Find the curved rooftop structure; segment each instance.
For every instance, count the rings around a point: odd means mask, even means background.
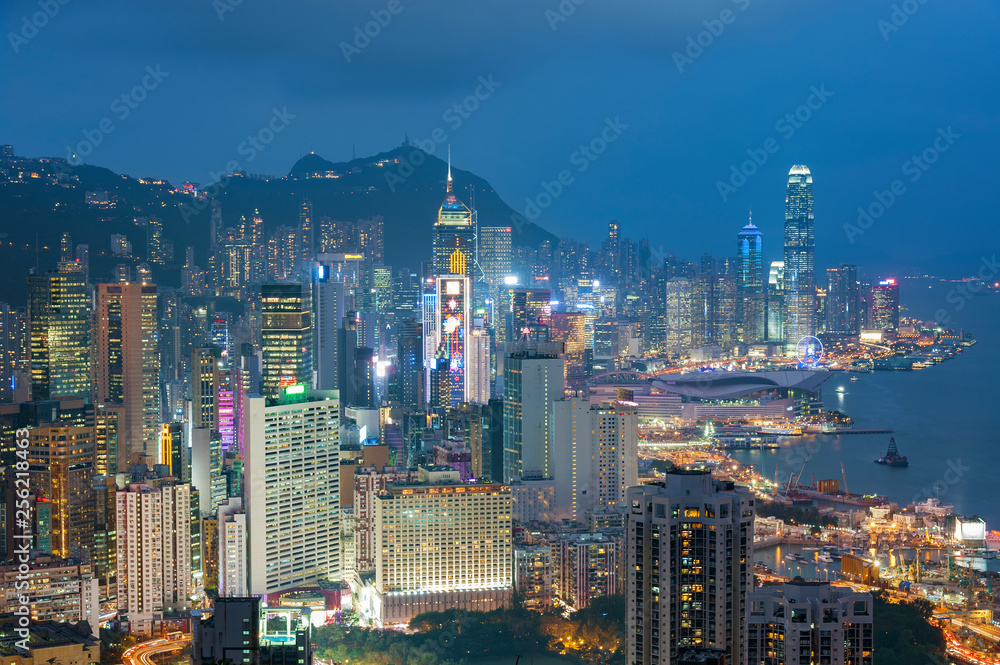
[[[830,372],[799,370],[774,370],[761,372],[696,372],[661,376],[652,381],[653,386],[662,390],[697,399],[734,399],[758,392],[779,389],[793,389],[815,394],[832,376]]]

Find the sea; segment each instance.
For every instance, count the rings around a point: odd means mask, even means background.
[[[896,372],[874,372],[859,374],[859,382],[850,382],[850,374],[839,372],[823,387],[823,400],[827,410],[838,410],[853,418],[855,428],[891,428],[893,434],[811,435],[779,438],[780,448],[770,451],[734,451],[733,458],[752,465],[766,477],[787,481],[791,473],[802,471],[801,482],[846,478],[848,489],[854,493],[876,493],[902,505],[935,497],[961,515],[982,517],[990,529],[1000,530],[1000,296],[995,291],[966,297],[956,290],[958,283],[937,279],[903,279],[899,290],[904,315],[927,321],[944,315],[950,317],[948,327],[968,331],[978,342],[950,360],[919,370]],[[900,453],[908,457],[909,467],[897,469],[873,463],[886,452],[890,437],[894,438]]]

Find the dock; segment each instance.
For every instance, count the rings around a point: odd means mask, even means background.
[[[833,435],[864,434],[892,434],[894,429],[888,428],[865,428],[861,429],[857,428],[840,428],[822,433]]]

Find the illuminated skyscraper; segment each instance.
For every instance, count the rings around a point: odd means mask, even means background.
[[[765,338],[764,321],[764,283],[762,248],[762,234],[751,220],[738,235],[737,258],[737,322],[741,335],[740,341],[749,344],[761,341]]]
[[[61,557],[72,557],[88,562],[94,546],[95,495],[92,488],[92,477],[94,473],[94,429],[90,427],[43,426],[28,430],[28,469],[30,489],[39,496],[51,502],[51,553]]]
[[[872,322],[874,330],[897,330],[899,326],[899,287],[894,277],[880,281],[872,286]]]
[[[471,280],[474,278],[476,229],[473,223],[471,210],[454,195],[450,164],[447,179],[447,195],[439,210],[437,222],[433,230],[433,258],[434,274],[438,276],[448,274],[463,274]],[[456,250],[464,256],[463,273],[455,273],[451,268],[453,254]]]
[[[837,268],[827,268],[827,274],[828,286],[826,304],[826,331],[830,333],[856,335],[860,333],[860,307],[861,303],[857,267],[851,264],[843,264]]]
[[[732,481],[714,480],[708,470],[669,470],[664,482],[630,488],[627,493],[628,508],[626,578],[626,662],[632,665],[676,664],[681,651],[688,649],[708,649],[726,651],[725,663],[746,663],[745,622],[747,618],[747,592],[753,590],[754,500],[748,488],[736,487]]]
[[[504,278],[511,274],[512,250],[511,236],[512,232],[512,227],[480,227],[478,233],[478,258],[484,281],[491,285],[491,293],[500,288],[504,283]]]
[[[84,274],[79,271],[70,271],[69,267],[77,264],[63,264],[59,272],[28,276],[28,311],[30,339],[31,392],[33,400],[52,400],[70,397],[90,398],[91,326],[90,300]]]
[[[815,241],[813,179],[807,166],[795,164],[789,172],[786,196],[784,246],[785,290],[785,338],[787,343],[794,344],[802,337],[815,334]]]
[[[246,523],[250,525],[248,547],[248,592],[253,595],[269,594],[316,582],[322,579],[339,580],[341,575],[340,552],[340,529],[339,404],[334,391],[311,391],[302,386],[289,386],[274,400],[249,395],[244,399]]]
[[[491,391],[490,351],[490,337],[488,329],[485,327],[483,317],[474,319],[467,345],[467,382],[468,388],[466,401],[472,404],[485,404],[489,402]]]
[[[528,349],[508,355],[505,359],[503,410],[504,483],[519,479],[535,480],[551,478],[553,473],[552,463],[551,426],[552,402],[564,397],[564,360],[557,356]]]
[[[216,347],[192,348],[191,359],[191,383],[190,387],[191,399],[191,427],[198,428],[218,429],[218,408],[217,403],[221,357],[220,349]]]
[[[570,391],[581,391],[585,389],[586,385],[585,352],[585,314],[578,312],[553,312],[549,319],[549,341],[563,344],[563,356],[565,363],[565,390]]]
[[[263,284],[261,288],[262,336],[262,394],[266,397],[277,397],[283,387],[300,384],[312,386],[313,365],[312,360],[313,337],[312,316],[312,290],[310,284]]]
[[[438,348],[446,353],[449,363],[451,407],[468,400],[467,373],[467,346],[469,338],[470,320],[470,289],[471,283],[465,272],[464,256],[457,248],[452,255],[451,267],[455,268],[454,272],[439,275],[436,281],[436,337]]]
[[[687,353],[692,348],[692,286],[690,281],[683,277],[673,277],[666,282],[665,305],[665,348],[667,353],[674,355]]]
[[[157,287],[150,284],[120,283],[97,285],[97,311],[95,332],[94,381],[93,390],[95,403],[122,404],[124,411],[118,435],[119,450],[118,467],[123,470],[132,462],[131,456],[138,453],[147,455],[152,462],[158,463],[159,443],[158,435],[160,410],[157,308]]]
[[[772,261],[769,269],[766,296],[766,324],[767,340],[773,342],[783,341],[785,337],[785,315],[786,311],[785,304],[785,273],[783,261]]]

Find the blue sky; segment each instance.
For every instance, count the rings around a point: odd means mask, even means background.
[[[730,253],[751,206],[770,260],[780,258],[785,176],[793,163],[809,165],[815,181],[818,268],[850,260],[875,270],[971,273],[1000,243],[994,198],[1000,105],[1000,61],[992,56],[1000,26],[998,3],[976,0],[770,2],[763,0],[531,0],[486,0],[470,3],[411,0],[265,2],[261,0],[176,0],[151,6],[147,3],[69,0],[8,0],[0,9],[4,40],[0,48],[0,142],[14,143],[18,154],[63,156],[106,118],[115,126],[85,160],[130,175],[204,182],[238,154],[238,145],[267,125],[276,107],[296,117],[245,168],[280,175],[310,149],[334,161],[381,152],[412,138],[447,135],[456,165],[488,179],[506,201],[520,211],[565,170],[573,179],[536,221],[557,234],[599,244],[611,219],[620,220],[624,234],[689,258]],[[598,139],[609,121],[622,129],[581,171],[580,148]],[[876,212],[898,179],[893,200],[862,234],[845,232],[844,224],[857,224],[859,206]],[[720,196],[720,184],[756,154],[745,182]],[[148,78],[147,66],[162,72],[159,82]],[[934,163],[913,166],[924,152]],[[373,38],[354,40],[367,27]]]

